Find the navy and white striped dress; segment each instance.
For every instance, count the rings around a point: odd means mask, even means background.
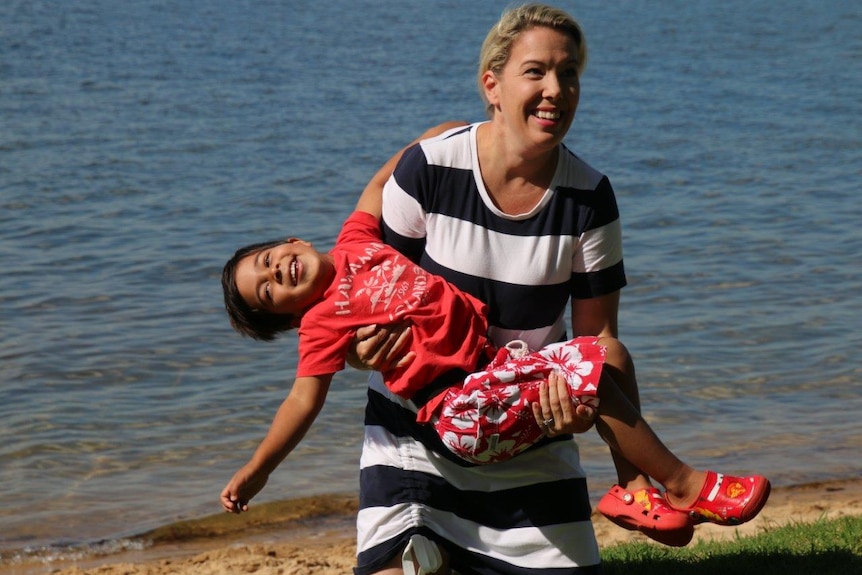
[[[407,151],[384,189],[383,222],[385,240],[422,265],[489,304],[490,336],[498,346],[519,338],[536,349],[565,337],[564,317],[568,297],[587,298],[608,294],[625,286],[618,210],[609,180],[562,146],[553,183],[537,206],[527,214],[507,216],[495,207],[483,185],[478,165],[475,123],[423,142]],[[507,462],[474,467],[456,458],[443,447],[432,428],[415,424],[416,406],[389,393],[377,373],[370,379],[361,464],[356,575],[374,573],[404,547],[411,534],[422,534],[438,542],[450,554],[452,567],[460,573],[539,575],[600,573],[599,553],[592,525],[586,480],[575,441],[570,435],[547,440]]]

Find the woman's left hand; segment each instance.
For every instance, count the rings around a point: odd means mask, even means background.
[[[587,405],[574,402],[569,396],[568,385],[564,377],[554,371],[547,381],[542,383],[540,387],[540,402],[532,405],[533,413],[537,423],[548,437],[562,434],[575,433],[582,433],[590,429],[594,425],[596,414],[596,409]]]
[[[412,363],[416,354],[410,348],[412,334],[410,325],[406,322],[402,322],[385,326],[372,325],[358,329],[347,354],[347,364],[357,369],[369,369],[382,372],[394,369],[401,369]]]

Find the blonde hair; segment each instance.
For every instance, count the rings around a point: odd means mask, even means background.
[[[484,92],[483,74],[490,70],[498,75],[507,63],[510,56],[513,43],[522,33],[536,27],[545,27],[560,31],[570,36],[577,46],[577,69],[580,76],[586,66],[587,56],[587,47],[583,32],[579,24],[565,11],[545,4],[531,3],[507,10],[489,31],[482,45],[480,53],[477,81],[480,94],[490,118],[492,114],[492,108]]]

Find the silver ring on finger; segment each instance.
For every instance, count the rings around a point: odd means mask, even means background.
[[[544,420],[543,420],[542,424],[545,428],[549,428],[554,425],[554,419],[555,418],[551,417]]]

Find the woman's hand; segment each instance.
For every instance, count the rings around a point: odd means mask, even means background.
[[[569,396],[568,385],[564,377],[556,372],[552,372],[547,381],[540,384],[540,402],[532,404],[533,413],[537,423],[543,430],[546,436],[551,437],[556,435],[572,433],[582,433],[590,429],[594,425],[596,414],[596,409],[587,405],[574,402]]]
[[[405,367],[415,359],[415,352],[408,351],[412,337],[411,328],[407,322],[383,326],[373,325],[358,329],[347,357],[347,363],[357,369],[381,371],[382,372]]]

